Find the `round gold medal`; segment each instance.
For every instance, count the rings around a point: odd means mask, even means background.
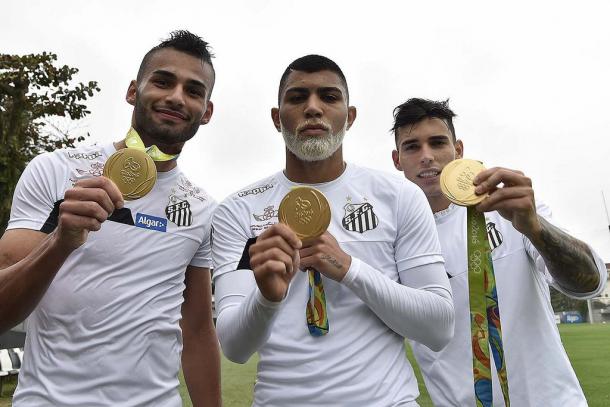
[[[143,151],[132,148],[126,148],[117,151],[109,157],[104,166],[103,175],[112,180],[117,186],[121,192],[125,200],[133,200],[141,198],[151,191],[155,184],[157,177],[157,173],[155,164],[152,158]]]
[[[457,159],[446,165],[441,173],[440,180],[441,189],[444,195],[452,202],[461,206],[475,206],[486,198],[489,194],[477,195],[475,192],[475,186],[473,182],[477,174],[485,169],[482,163],[476,160],[464,159]]]
[[[320,191],[310,187],[297,187],[290,191],[282,200],[279,207],[278,212],[279,221],[289,226],[301,240],[308,239],[317,237],[323,234],[327,229],[330,223],[331,216],[330,207],[326,198]]]

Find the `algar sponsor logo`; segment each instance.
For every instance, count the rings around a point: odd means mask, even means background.
[[[167,226],[167,220],[163,218],[153,216],[148,214],[136,213],[136,220],[135,225],[138,227],[164,232],[166,232]]]

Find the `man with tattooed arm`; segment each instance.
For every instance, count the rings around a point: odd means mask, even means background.
[[[607,277],[604,263],[585,243],[569,235],[551,223],[551,212],[547,206],[535,200],[531,180],[521,172],[504,168],[492,168],[480,172],[474,180],[477,195],[490,194],[475,207],[477,212],[484,212],[487,236],[489,241],[495,278],[510,403],[515,406],[587,406],[586,400],[565,352],[555,322],[549,294],[549,284],[572,298],[584,299],[596,296],[603,290]],[[396,147],[392,154],[395,167],[424,191],[434,215],[453,293],[456,313],[454,338],[443,350],[437,351],[413,342],[413,349],[435,406],[475,406],[467,250],[466,236],[467,224],[467,209],[454,204],[442,193],[439,174],[447,164],[463,156],[464,146],[456,137],[452,119],[455,115],[446,103],[420,99],[410,99],[394,110],[394,131]],[[492,364],[493,406],[503,406],[504,402],[499,381],[493,365],[495,358],[489,358]]]

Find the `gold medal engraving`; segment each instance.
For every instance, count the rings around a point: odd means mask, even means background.
[[[440,177],[440,186],[443,193],[451,202],[461,206],[471,206],[476,205],[486,198],[489,194],[477,195],[475,192],[475,186],[473,182],[477,174],[485,169],[482,163],[478,161],[467,159],[459,159],[453,161],[444,167]]]
[[[330,222],[330,207],[324,195],[320,192],[310,187],[297,187],[289,192],[281,201],[278,212],[280,222],[289,226],[297,235],[301,239],[308,239],[318,237],[326,231]]]
[[[109,157],[104,166],[103,175],[112,180],[117,186],[121,192],[125,200],[133,200],[141,198],[151,191],[156,181],[157,173],[154,162],[150,156],[143,151],[132,148],[127,148],[119,150]]]

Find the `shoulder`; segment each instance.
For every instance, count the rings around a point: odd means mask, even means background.
[[[420,188],[404,177],[402,174],[400,175],[381,170],[350,164],[351,172],[352,182],[366,183],[368,187],[377,191],[386,191],[392,194],[406,193],[409,194],[423,194]]]
[[[248,205],[254,202],[256,202],[262,199],[266,199],[277,190],[279,183],[276,174],[270,176],[248,185],[231,194],[225,199],[222,201],[221,205]]]
[[[260,205],[276,198],[278,189],[280,189],[280,185],[277,173],[255,182],[241,188],[224,199],[219,205],[214,215],[214,219],[219,218],[227,218],[240,219],[244,217],[248,218],[252,208]]]

